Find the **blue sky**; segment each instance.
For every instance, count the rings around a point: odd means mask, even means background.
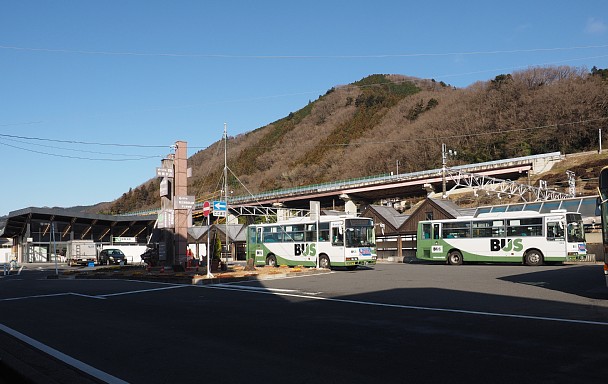
[[[113,200],[152,177],[162,158],[171,152],[170,146],[179,140],[187,141],[190,155],[220,139],[226,122],[231,136],[261,127],[299,109],[335,85],[347,84],[376,73],[395,74],[434,79],[460,87],[533,66],[562,65],[608,68],[608,4],[605,0],[571,1],[383,1],[296,1],[16,0],[0,2],[0,152],[4,166],[0,197],[0,216],[27,207],[88,205]]]

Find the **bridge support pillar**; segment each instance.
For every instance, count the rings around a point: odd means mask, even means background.
[[[345,202],[345,213],[347,214],[351,214],[356,215],[358,210],[357,206],[353,200],[346,194],[341,194],[339,198]]]

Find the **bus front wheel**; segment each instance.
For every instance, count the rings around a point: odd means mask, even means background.
[[[454,250],[455,251],[451,251],[448,255],[448,263],[451,265],[461,265],[463,262],[463,258],[461,252]]]
[[[542,254],[539,251],[533,250],[526,252],[525,256],[524,261],[525,259],[525,264],[529,266],[537,266],[542,264],[543,260]]]
[[[273,255],[271,255],[267,257],[266,262],[267,265],[272,267],[276,267],[277,265],[277,261],[275,256]]]

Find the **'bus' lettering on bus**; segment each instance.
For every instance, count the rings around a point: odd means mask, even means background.
[[[509,239],[490,239],[490,251],[499,251],[501,250],[507,252],[511,251],[518,252],[523,249],[522,239],[513,239],[515,240]]]
[[[315,244],[294,244],[294,250],[295,256],[315,256],[316,254],[316,248]]]

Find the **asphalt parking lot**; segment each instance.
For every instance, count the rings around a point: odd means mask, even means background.
[[[491,381],[496,382],[604,382],[608,369],[608,295],[600,265],[593,264],[537,267],[482,265],[451,266],[420,264],[380,264],[373,268],[280,279],[199,286],[154,283],[128,280],[47,280],[44,271],[31,271],[0,278],[1,358],[29,371],[32,382],[122,382],[139,383],[260,382],[431,382]]]

